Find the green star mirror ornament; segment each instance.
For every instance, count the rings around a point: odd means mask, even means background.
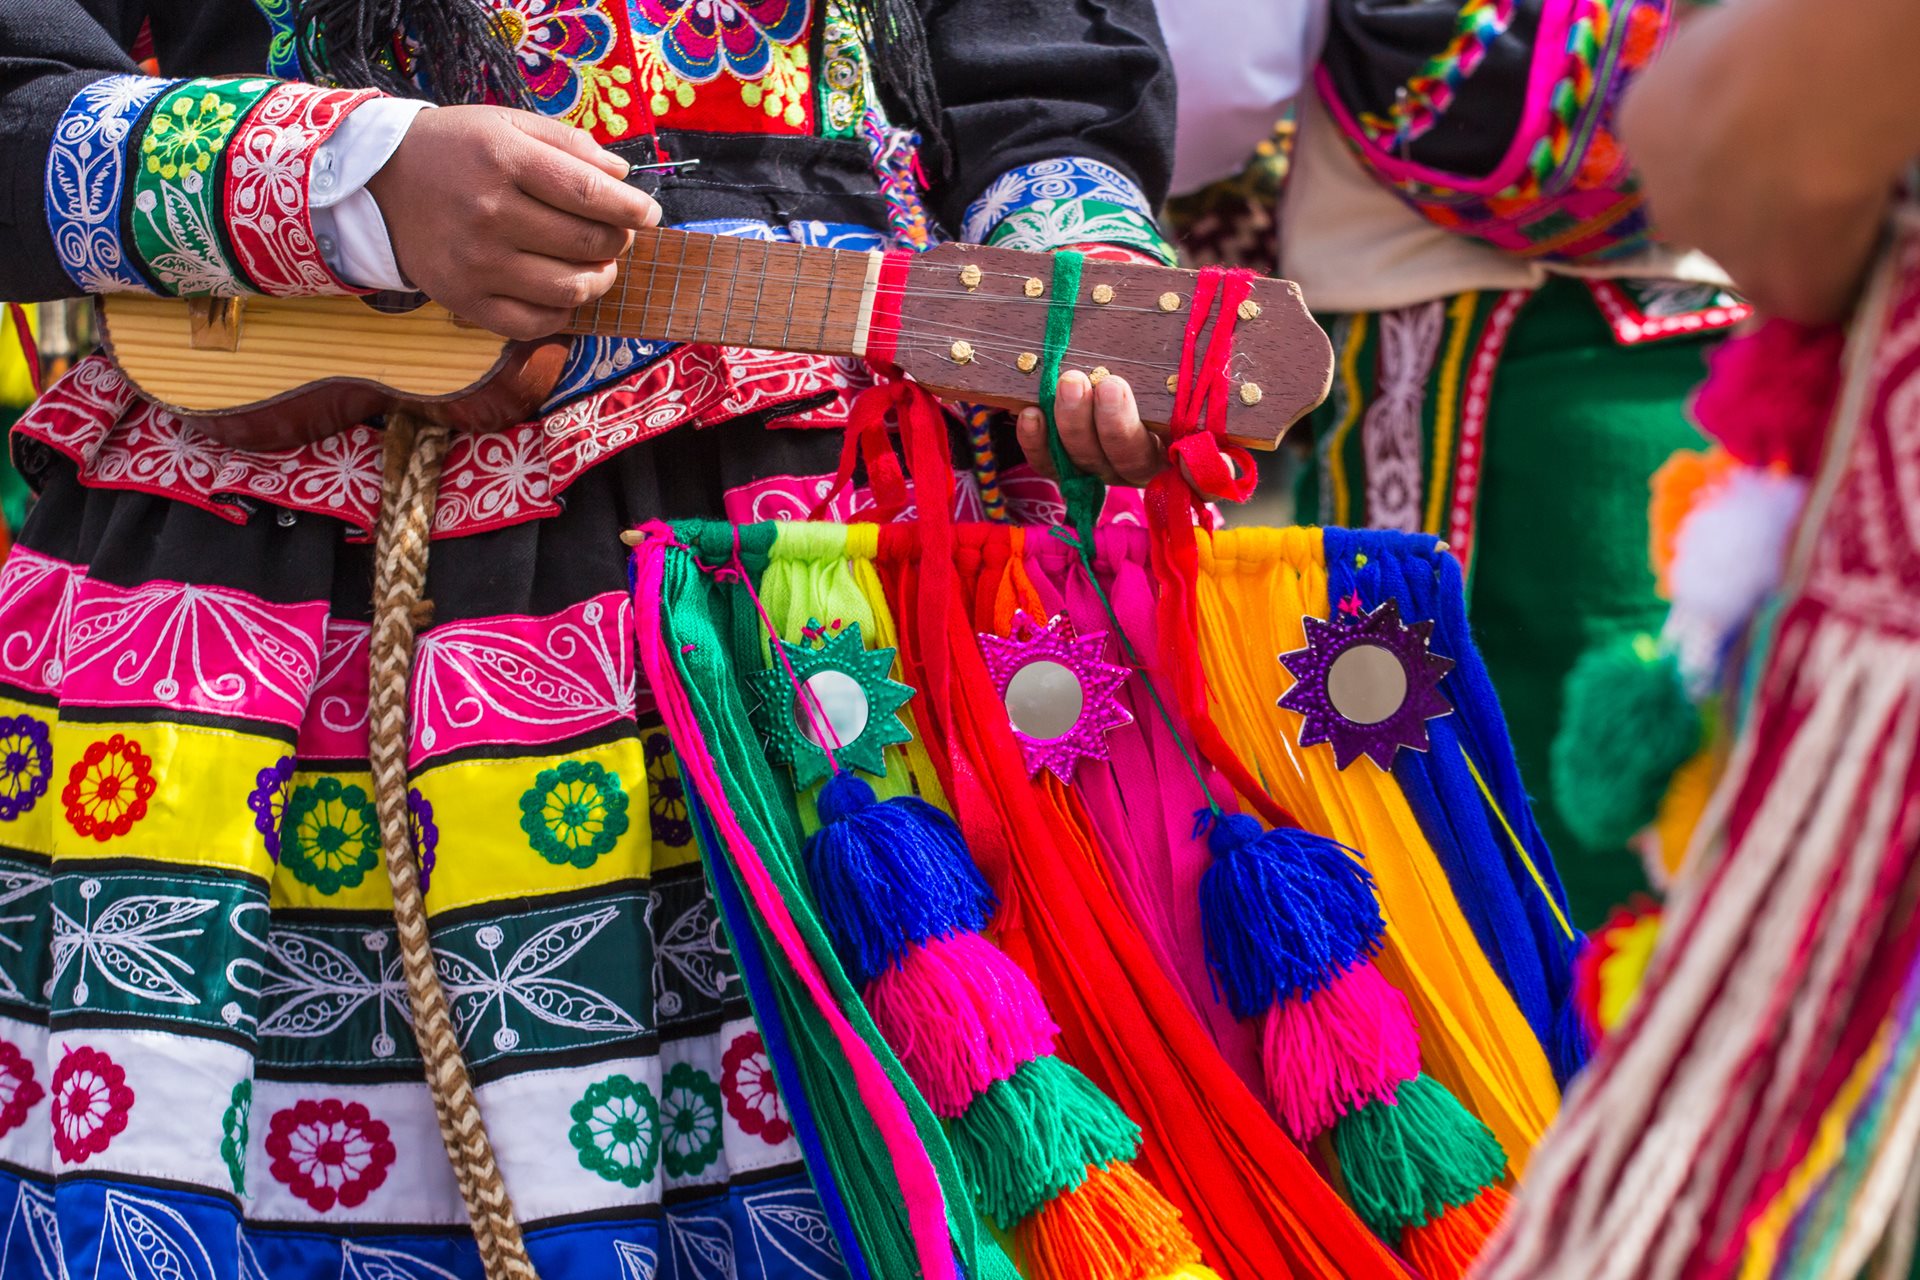
[[[748,677],[760,700],[751,716],[773,760],[790,768],[797,786],[804,788],[829,776],[833,761],[877,777],[885,774],[884,748],[910,741],[913,736],[898,712],[914,695],[912,687],[889,678],[897,655],[895,648],[866,649],[857,621],[830,632],[813,619],[805,630],[803,643],[777,642],[786,659]]]

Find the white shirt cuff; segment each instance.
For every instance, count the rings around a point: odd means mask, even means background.
[[[309,209],[318,248],[329,268],[343,281],[358,288],[403,290],[411,287],[397,265],[384,218],[366,184],[390,160],[418,113],[433,104],[410,99],[374,98],[354,110],[316,151],[309,183]]]

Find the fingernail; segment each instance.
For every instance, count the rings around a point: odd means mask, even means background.
[[[631,162],[603,147],[601,153],[618,167],[618,176],[622,179],[630,175],[632,168]]]
[[[1040,430],[1043,425],[1043,414],[1036,408],[1027,408],[1019,413],[1018,430],[1031,432]]]
[[[1062,408],[1074,408],[1080,404],[1090,386],[1084,375],[1074,371],[1062,376],[1057,389],[1056,398]]]
[[[1124,383],[1119,379],[1110,377],[1102,381],[1094,390],[1095,400],[1098,408],[1117,409],[1124,403]]]

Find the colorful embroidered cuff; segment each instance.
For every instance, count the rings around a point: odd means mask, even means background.
[[[74,283],[89,292],[144,290],[183,295],[261,292],[284,296],[351,291],[322,262],[309,213],[308,179],[314,154],[351,110],[374,95],[366,90],[332,90],[264,78],[173,80],[118,75],[91,84],[76,95],[56,129],[46,171],[46,212],[61,262]]]
[[[1083,157],[1068,157],[1025,165],[1002,174],[967,210],[962,224],[962,240],[1001,247],[1046,252],[1077,244],[1100,243],[1136,249],[1166,264],[1174,261],[1174,251],[1160,233],[1147,198],[1129,177],[1111,166]]]
[[[225,159],[229,142],[242,119],[278,82],[265,78],[223,80],[195,79],[177,83],[156,101],[140,133],[128,204],[133,248],[157,292],[179,295],[237,294],[248,290],[222,236]]]
[[[227,230],[238,264],[255,290],[275,296],[297,296],[357,291],[330,270],[313,227],[309,183],[320,148],[356,107],[377,96],[372,90],[328,90],[283,82],[266,94],[235,132],[228,146],[224,199]]]
[[[157,97],[180,82],[132,75],[116,75],[91,83],[75,95],[57,125],[48,158],[45,180],[45,204],[50,230],[61,264],[76,286],[90,293],[151,289],[125,245],[120,210],[128,178],[128,146],[145,111]]]

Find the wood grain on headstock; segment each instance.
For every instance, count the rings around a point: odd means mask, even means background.
[[[1051,274],[1047,257],[954,243],[922,254],[910,266],[896,360],[907,373],[940,394],[1012,408],[1032,404],[1037,391],[1037,365],[1051,299]],[[1178,375],[1184,337],[1192,312],[1195,272],[1088,259],[1085,266],[1064,370],[1105,371],[1128,379],[1147,423],[1163,428],[1173,415],[1175,397],[1166,380]],[[1227,428],[1229,438],[1250,448],[1274,449],[1288,429],[1323,402],[1331,386],[1333,355],[1329,340],[1308,311],[1296,284],[1267,278],[1255,284],[1249,313],[1236,319]],[[1202,345],[1216,322],[1209,320],[1202,334]]]

